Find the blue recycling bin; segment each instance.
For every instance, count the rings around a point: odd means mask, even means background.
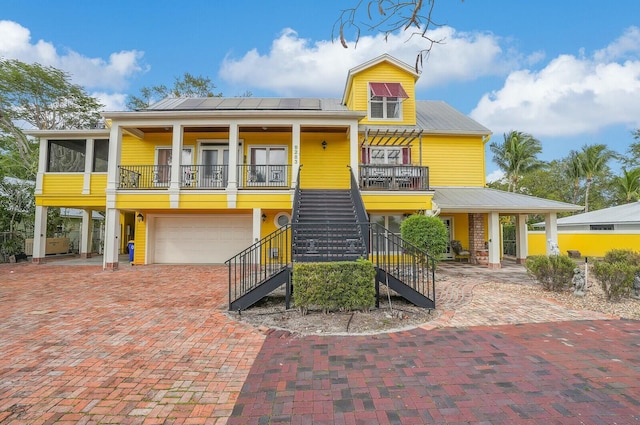
[[[129,259],[130,263],[133,263],[134,257],[134,241],[129,241],[128,243]]]

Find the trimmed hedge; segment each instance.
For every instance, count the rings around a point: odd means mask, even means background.
[[[594,274],[600,283],[607,300],[615,300],[631,293],[635,274],[640,272],[640,253],[630,250],[614,249],[606,253],[603,261],[595,262],[592,267]]]
[[[296,306],[304,315],[310,308],[321,308],[325,313],[332,309],[351,310],[359,309],[367,311],[375,305],[375,268],[370,261],[362,260],[352,261],[321,263],[295,263],[293,269],[293,299]]]
[[[573,275],[573,271],[576,267],[576,263],[567,256],[560,256],[556,255],[546,256],[532,256],[527,259],[525,266],[529,274],[535,277],[538,282],[542,285],[543,289],[550,291],[561,291],[568,287],[571,283]]]

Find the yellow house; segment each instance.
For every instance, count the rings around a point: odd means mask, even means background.
[[[492,190],[485,188],[485,146],[492,132],[442,101],[416,100],[415,84],[419,77],[414,68],[390,56],[385,54],[348,71],[343,98],[168,98],[140,111],[104,112],[107,130],[34,131],[29,134],[40,138],[40,159],[36,193],[36,233],[33,262],[45,259],[46,208],[51,207],[83,208],[86,218],[82,234],[83,255],[91,255],[91,210],[105,211],[104,269],[118,268],[118,255],[127,252],[129,241],[133,241],[133,264],[172,263],[222,263],[257,244],[270,260],[288,258],[282,247],[266,246],[289,223],[323,222],[335,230],[331,241],[343,240],[346,251],[365,256],[381,248],[381,242],[360,241],[364,229],[353,234],[338,232],[342,222],[367,222],[386,229],[384,238],[398,234],[401,220],[413,213],[439,215],[449,228],[450,237],[471,250],[470,262],[487,262],[490,267],[501,267],[499,215],[516,215],[518,224],[517,258],[522,261],[527,255],[526,213],[545,213],[552,230],[557,212],[580,209],[573,205]],[[294,246],[312,257],[321,252],[320,239],[307,236],[303,241],[301,227],[290,237]],[[395,242],[385,239],[385,250]]]
[[[616,249],[623,249],[635,251],[640,251],[640,203],[639,201],[557,219],[557,242],[560,253],[565,254],[569,251],[574,251],[584,257],[604,257],[607,252]],[[530,255],[544,255],[547,250],[548,241],[545,232],[544,223],[537,223],[529,233]]]

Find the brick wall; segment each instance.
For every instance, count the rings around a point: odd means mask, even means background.
[[[469,213],[469,249],[471,253],[470,261],[473,265],[478,263],[477,256],[477,251],[480,250],[485,249],[485,214],[479,213]]]

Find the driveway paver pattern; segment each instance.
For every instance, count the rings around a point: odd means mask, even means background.
[[[222,266],[122,266],[118,272],[104,271],[98,266],[55,264],[0,265],[0,424],[477,424],[627,424],[640,423],[640,322],[614,319],[591,312],[568,310],[550,301],[489,291],[481,284],[490,280],[530,284],[520,266],[495,271],[459,264],[447,271],[447,280],[438,289],[440,317],[416,329],[377,335],[341,336],[301,336],[274,330],[263,332],[227,316],[227,272]]]
[[[64,266],[59,262],[54,265],[3,265],[0,269],[0,424],[224,424],[264,339],[264,334],[249,326],[228,319],[223,313],[227,305],[227,269],[221,266],[168,266],[122,267],[118,272],[102,271],[101,266]]]

